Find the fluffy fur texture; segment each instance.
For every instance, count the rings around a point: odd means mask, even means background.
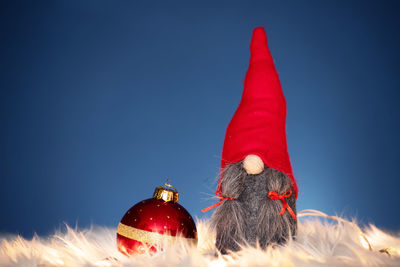
[[[36,236],[30,241],[17,236],[0,237],[0,267],[14,266],[141,266],[145,267],[156,266],[270,266],[400,266],[400,235],[388,234],[371,225],[362,231],[355,222],[351,222],[335,217],[330,217],[335,221],[326,219],[320,220],[314,219],[309,215],[328,217],[322,213],[307,210],[299,213],[298,217],[308,216],[307,219],[299,218],[297,235],[296,240],[289,240],[284,246],[270,246],[265,249],[250,247],[246,247],[236,253],[225,255],[218,254],[215,245],[215,234],[207,221],[198,221],[199,241],[197,247],[182,244],[166,247],[165,250],[152,256],[146,255],[141,255],[128,258],[117,251],[115,238],[116,228],[93,227],[85,230],[73,229],[67,226],[66,230],[45,238]],[[386,251],[378,252],[386,247]]]
[[[216,246],[224,255],[230,251],[238,251],[241,246],[259,246],[263,249],[270,244],[283,244],[296,234],[297,226],[297,221],[290,215],[288,211],[281,215],[279,214],[282,208],[282,204],[281,200],[270,199],[267,195],[269,191],[274,191],[280,194],[284,193],[289,189],[293,190],[290,179],[286,175],[279,171],[269,168],[264,169],[260,174],[254,175],[248,175],[243,166],[241,161],[227,166],[224,170],[221,181],[222,187],[221,186],[222,195],[235,198],[235,200],[225,200],[221,205],[217,207],[211,218],[211,225],[216,228]],[[294,194],[285,199],[295,214],[296,212],[296,202]]]

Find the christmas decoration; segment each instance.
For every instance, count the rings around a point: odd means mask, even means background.
[[[255,28],[253,34],[250,47],[251,52],[250,65],[244,81],[244,90],[240,104],[231,121],[227,128],[222,152],[221,169],[225,168],[227,164],[230,164],[255,157],[260,158],[265,165],[285,173],[291,179],[294,190],[294,193],[297,197],[297,186],[294,178],[287,148],[285,127],[286,113],[286,104],[279,78],[271,54],[267,45],[267,37],[263,28]]]
[[[297,185],[292,170],[287,147],[285,127],[286,121],[286,103],[276,69],[267,42],[267,37],[263,28],[256,28],[253,32],[250,48],[250,62],[244,83],[244,88],[240,104],[227,128],[222,152],[221,169],[220,177],[216,192],[219,202],[203,210],[204,212],[217,207],[211,219],[211,223],[217,230],[216,246],[223,254],[241,249],[241,245],[252,245],[264,248],[271,244],[283,244],[297,233],[296,200],[298,192]]]
[[[154,192],[153,197],[142,201],[130,208],[123,217],[118,226],[117,233],[117,241],[118,249],[123,253],[127,255],[149,251],[154,252],[163,247],[164,245],[182,241],[197,244],[197,231],[195,223],[191,216],[185,208],[177,203],[179,199],[179,195],[176,189],[168,182],[163,185],[156,188]]]

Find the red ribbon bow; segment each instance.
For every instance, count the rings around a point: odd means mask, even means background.
[[[275,200],[279,199],[282,201],[282,205],[283,205],[281,212],[280,210],[280,215],[284,214],[285,210],[287,209],[290,214],[292,217],[292,218],[296,220],[296,216],[292,209],[291,208],[287,203],[285,198],[289,197],[292,193],[292,192],[289,188],[284,194],[280,195],[276,192],[275,191],[271,191],[268,193],[268,197]]]
[[[216,192],[216,197],[220,199],[220,201],[216,203],[211,206],[208,207],[201,210],[202,212],[206,212],[220,205],[221,205],[224,200],[235,200],[235,199],[230,197],[226,197],[222,196],[221,190],[219,186]]]

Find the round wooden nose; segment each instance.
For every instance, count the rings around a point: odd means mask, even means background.
[[[261,173],[264,169],[264,164],[260,157],[256,155],[247,155],[243,162],[243,166],[244,168],[248,174],[253,174],[253,175]]]

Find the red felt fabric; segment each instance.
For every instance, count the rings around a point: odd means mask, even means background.
[[[267,45],[267,37],[264,29],[260,27],[254,29],[250,47],[251,54],[249,67],[244,82],[244,89],[240,104],[227,128],[222,154],[221,169],[223,169],[226,165],[240,161],[250,154],[258,155],[263,161],[265,165],[271,168],[276,169],[288,175],[291,180],[296,197],[297,199],[298,189],[293,174],[288,152],[285,127],[286,121],[286,103],[278,76],[271,54]],[[220,182],[217,191],[217,195],[220,195]]]

